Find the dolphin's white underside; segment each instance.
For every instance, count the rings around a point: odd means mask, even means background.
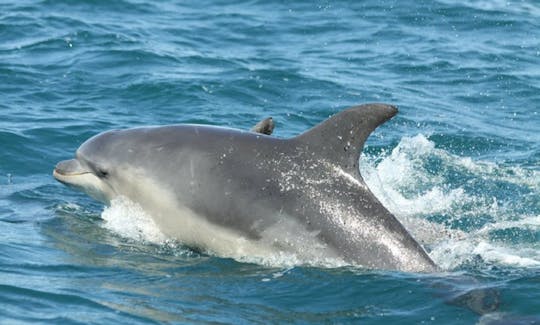
[[[150,216],[159,229],[166,237],[211,254],[243,261],[267,261],[277,256],[286,256],[289,261],[302,264],[319,265],[330,265],[337,266],[346,264],[336,251],[317,238],[318,233],[308,231],[305,227],[290,216],[282,216],[277,223],[263,230],[258,239],[249,238],[233,230],[208,222],[204,216],[198,215],[187,207],[179,205],[173,192],[146,176],[143,170],[136,170],[126,166],[122,169],[125,175],[136,176],[136,180],[130,180],[132,186],[122,187],[123,193],[117,193],[107,184],[91,173],[83,173],[72,175],[64,175],[54,172],[54,177],[63,182],[80,189],[92,197],[101,201],[110,202],[116,198],[122,197],[139,206]]]

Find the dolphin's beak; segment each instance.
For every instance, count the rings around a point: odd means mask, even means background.
[[[76,159],[72,159],[59,162],[56,166],[53,172],[54,178],[65,185],[84,192],[95,199],[104,203],[109,204],[111,198],[115,196],[115,191],[92,172],[92,171],[85,167]]]
[[[69,181],[70,177],[77,176],[90,173],[90,171],[86,170],[80,163],[77,159],[71,159],[69,160],[65,160],[58,163],[55,168],[53,172],[53,176],[59,181],[63,183],[72,183]]]

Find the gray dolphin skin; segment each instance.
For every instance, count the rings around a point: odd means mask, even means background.
[[[141,206],[151,217],[164,234],[194,248],[224,257],[257,259],[290,254],[300,263],[321,264],[331,261],[373,269],[395,270],[411,272],[430,272],[438,270],[437,266],[394,216],[384,207],[368,188],[359,172],[359,156],[367,138],[376,127],[393,117],[398,112],[395,106],[382,104],[365,104],[344,110],[296,137],[284,139],[247,131],[204,125],[169,125],[107,131],[91,138],[82,144],[73,159],[58,163],[53,174],[58,181],[77,188],[106,204],[118,197],[125,197]]]

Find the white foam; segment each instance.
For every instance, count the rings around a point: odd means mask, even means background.
[[[499,165],[492,162],[476,161],[468,157],[459,157],[439,148],[422,134],[412,137],[404,137],[390,153],[383,152],[375,156],[361,156],[361,172],[368,186],[387,208],[398,218],[417,240],[431,248],[430,256],[444,269],[451,270],[473,259],[478,259],[491,263],[523,267],[540,267],[540,252],[530,243],[510,243],[490,238],[490,232],[511,228],[540,230],[540,216],[521,215],[515,212],[515,202],[499,202],[488,194],[471,194],[464,189],[463,184],[449,183],[444,177],[445,170],[452,170],[477,179],[493,182],[504,182],[534,190],[540,188],[540,172],[519,167]],[[488,216],[493,220],[486,222],[481,228],[464,231],[457,229],[455,224],[472,224],[477,218]],[[432,216],[444,217],[444,223],[436,223],[426,220]],[[440,169],[432,170],[433,166],[426,164],[428,160],[436,161]],[[444,224],[454,224],[453,229]]]
[[[430,255],[437,263],[441,267],[446,270],[451,270],[456,268],[465,263],[479,259],[484,262],[493,264],[506,265],[518,267],[536,267],[540,266],[540,256],[536,250],[529,248],[507,247],[499,243],[492,243],[485,239],[481,239],[470,236],[469,238],[459,241],[447,241],[435,246]]]
[[[207,253],[232,258],[241,262],[265,265],[271,267],[283,267],[288,268],[300,265],[311,265],[325,267],[338,267],[346,265],[342,260],[328,253],[325,247],[321,247],[314,240],[316,234],[310,234],[299,228],[295,223],[288,222],[271,227],[261,234],[263,238],[259,241],[254,243],[246,238],[235,236],[234,239],[225,236],[220,240],[216,239],[223,248],[219,250],[210,246]],[[105,208],[101,216],[104,221],[103,226],[107,229],[123,237],[136,241],[166,246],[170,248],[185,250],[175,242],[176,238],[172,238],[163,233],[150,214],[143,210],[141,206],[125,197],[121,196],[111,200],[110,206]],[[292,218],[284,218],[284,220],[292,220]]]
[[[439,265],[445,269],[454,269],[464,263],[478,259],[493,264],[506,265],[518,267],[540,267],[540,251],[537,243],[510,243],[493,238],[491,238],[490,233],[495,230],[516,229],[523,230],[528,229],[536,231],[540,231],[540,216],[532,216],[530,217],[524,217],[519,220],[488,223],[481,228],[477,230],[466,233],[464,238],[447,240],[439,242],[434,245],[430,255]]]
[[[124,237],[134,240],[143,241],[158,244],[163,244],[167,241],[167,237],[161,232],[153,220],[151,216],[146,213],[138,204],[124,197],[120,196],[112,200],[110,206],[105,208],[101,215],[104,221],[104,227]]]
[[[534,1],[530,2],[524,1],[524,2],[501,0],[468,0],[459,2],[461,5],[479,10],[486,11],[493,11],[525,15],[529,15],[535,17],[540,16],[540,6],[536,3]],[[455,2],[447,0],[439,0],[440,2],[455,5]]]
[[[500,221],[496,223],[491,223],[486,225],[477,231],[476,234],[481,235],[486,235],[490,232],[494,230],[507,229],[512,228],[516,228],[536,230],[540,230],[540,216],[523,216],[521,219],[517,220]]]
[[[424,161],[436,152],[435,145],[422,135],[411,138],[403,138],[399,144],[392,151],[390,155],[382,158],[362,156],[361,173],[371,190],[389,210],[396,214],[409,216],[425,213],[441,213],[451,210],[455,202],[463,201],[468,199],[461,188],[449,190],[445,188],[441,176],[430,172],[423,167]]]

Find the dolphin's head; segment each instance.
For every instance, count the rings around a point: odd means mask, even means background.
[[[118,195],[113,177],[118,175],[121,171],[118,167],[122,165],[122,160],[125,160],[122,140],[121,131],[109,131],[97,135],[91,138],[82,144],[77,151],[74,159],[66,160],[59,162],[56,166],[53,172],[53,177],[62,183],[82,191],[97,200],[107,204]]]
[[[186,133],[185,128],[171,126],[169,127],[146,127],[107,131],[99,134],[85,141],[77,150],[74,159],[59,162],[54,169],[53,176],[60,182],[86,193],[97,200],[107,204],[117,196],[124,196],[139,202],[147,197],[149,187],[153,185],[156,177],[167,180],[171,179],[170,170],[174,170],[180,161],[183,135]],[[187,128],[188,132],[194,128]],[[162,181],[160,186],[164,186]]]

